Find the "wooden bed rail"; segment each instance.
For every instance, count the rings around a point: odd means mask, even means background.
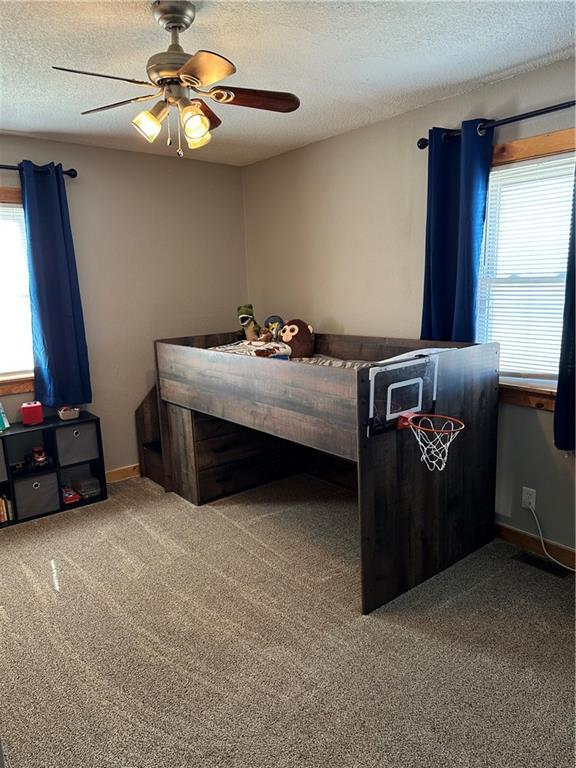
[[[156,346],[160,398],[165,402],[204,413],[304,445],[355,460],[357,455],[357,395],[356,371],[351,369],[337,369],[293,363],[289,361],[234,355],[159,341]]]

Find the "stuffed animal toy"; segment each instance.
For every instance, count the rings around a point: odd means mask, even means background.
[[[279,335],[280,340],[289,346],[292,351],[292,358],[313,357],[315,341],[313,328],[300,319],[292,319],[281,328]]]
[[[245,335],[247,341],[257,341],[260,334],[260,327],[255,318],[253,307],[251,304],[247,304],[238,306],[238,318],[240,323],[244,329]]]
[[[258,341],[262,341],[267,343],[277,341],[279,332],[284,324],[283,319],[277,315],[270,315],[265,319],[264,324],[259,336]]]
[[[271,340],[275,342],[278,338],[279,332],[284,325],[284,321],[280,316],[276,315],[270,315],[265,319],[264,324],[265,329],[271,333]]]
[[[258,342],[269,343],[273,341],[273,334],[271,330],[265,327],[261,331],[258,338]]]

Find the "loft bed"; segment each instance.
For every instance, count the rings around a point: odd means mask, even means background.
[[[235,355],[210,349],[238,341],[237,331],[156,341],[157,387],[165,488],[175,492],[197,505],[303,470],[357,489],[361,545],[361,611],[368,613],[461,559],[493,538],[498,390],[498,345],[323,334],[316,334],[315,353],[341,360],[367,361],[373,365],[356,369]],[[420,460],[419,448],[409,429],[397,430],[397,414],[415,401],[413,409],[459,417],[467,427],[452,449],[444,472],[429,472]],[[388,362],[392,357],[433,347],[440,351],[412,361]]]

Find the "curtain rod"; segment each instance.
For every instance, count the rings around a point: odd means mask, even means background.
[[[63,174],[68,176],[71,178],[75,178],[78,176],[78,172],[75,168],[71,168],[63,171]],[[0,170],[19,170],[18,166],[12,165],[0,165]]]
[[[576,100],[571,100],[517,115],[497,120],[491,120],[481,124],[477,127],[479,132],[491,127],[496,127],[517,122],[522,120],[536,117],[565,109],[570,108],[575,106]],[[417,148],[424,149],[428,147],[429,140],[423,137],[417,140]],[[460,129],[446,129],[446,135],[460,135]]]

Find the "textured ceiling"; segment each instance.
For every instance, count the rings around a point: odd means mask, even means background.
[[[199,159],[243,165],[392,116],[487,82],[572,55],[574,34],[573,4],[561,1],[543,2],[522,1],[398,2],[291,2],[287,0],[278,2],[198,2],[196,22],[182,37],[183,48],[191,53],[202,47],[221,53],[235,62],[238,72],[228,82],[242,86],[295,92],[303,103],[298,111],[285,115],[212,104],[223,120],[210,145],[187,155]],[[129,122],[140,109],[137,104],[82,118],[79,111],[144,93],[128,84],[52,71],[50,64],[144,79],[147,57],[167,47],[170,38],[151,17],[148,2],[61,2],[0,0],[0,130],[71,142],[161,154],[172,153],[162,136],[151,146],[134,131]]]

